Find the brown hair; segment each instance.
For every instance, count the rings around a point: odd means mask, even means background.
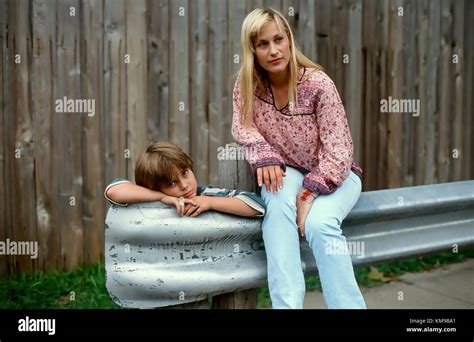
[[[193,163],[190,157],[178,146],[164,141],[159,141],[151,144],[143,154],[138,158],[135,169],[135,178],[136,184],[147,188],[153,190],[159,191],[162,185],[167,184],[176,179],[178,173],[187,169],[193,170]]]

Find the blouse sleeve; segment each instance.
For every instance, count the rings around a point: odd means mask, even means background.
[[[308,189],[317,194],[328,194],[334,192],[348,176],[350,171],[353,160],[353,144],[345,111],[341,99],[333,82],[326,74],[323,80],[323,91],[319,101],[316,105],[316,116],[319,129],[320,145],[317,156],[318,160],[318,165],[305,176],[303,182],[303,187]]]
[[[232,133],[235,140],[240,144],[244,146],[246,158],[250,165],[254,174],[257,168],[270,165],[279,165],[284,171],[286,168],[285,164],[282,158],[271,146],[258,131],[253,121],[251,127],[245,127],[241,122],[241,115],[240,106],[241,102],[240,89],[240,77],[236,80],[233,92],[233,110]]]

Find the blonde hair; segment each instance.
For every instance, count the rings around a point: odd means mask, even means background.
[[[322,71],[322,67],[313,62],[302,53],[297,47],[289,24],[285,17],[279,12],[271,8],[260,8],[254,10],[246,16],[243,22],[241,32],[241,39],[242,65],[239,71],[240,78],[241,112],[241,122],[248,126],[253,121],[253,105],[255,81],[257,89],[262,90],[264,89],[263,79],[267,73],[259,66],[255,56],[256,52],[254,42],[264,26],[270,21],[274,20],[279,30],[286,32],[290,42],[290,50],[289,69],[290,77],[288,93],[289,102],[295,105],[290,107],[290,112],[295,112],[298,101],[296,88],[298,81],[298,68],[303,67],[314,68]]]
[[[179,172],[188,169],[193,170],[193,163],[190,157],[178,146],[165,141],[159,141],[151,144],[144,153],[141,154],[137,161],[135,169],[135,180],[136,184],[152,190],[160,191],[161,186],[168,184],[172,181],[176,180]]]

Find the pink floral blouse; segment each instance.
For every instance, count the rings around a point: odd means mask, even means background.
[[[236,81],[233,92],[233,113],[232,134],[236,141],[245,147],[247,159],[254,171],[260,167],[270,165],[279,165],[284,169],[288,166],[296,167],[306,173],[302,186],[317,194],[328,194],[334,192],[348,176],[351,169],[361,178],[362,172],[361,168],[353,162],[353,144],[344,108],[341,100],[333,81],[322,71],[306,68],[300,70],[300,81],[297,86],[298,98],[298,113],[291,115],[288,105],[278,111],[275,105],[271,88],[268,83],[263,92],[255,91],[253,106],[254,110],[254,116],[252,127],[246,128],[240,123],[240,76]]]

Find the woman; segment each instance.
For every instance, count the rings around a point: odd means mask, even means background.
[[[343,105],[333,82],[324,72],[297,49],[290,26],[281,13],[271,9],[255,9],[244,19],[241,32],[241,42],[243,62],[233,92],[233,116],[232,133],[237,142],[245,146],[247,159],[256,175],[267,210],[262,226],[268,266],[268,281],[273,308],[303,308],[305,285],[299,250],[299,236],[306,238],[314,254],[319,272],[327,308],[366,308],[365,304],[355,279],[351,260],[340,225],[357,201],[361,192],[361,170],[353,161],[353,145]],[[344,246],[343,253],[334,253],[340,246]]]

